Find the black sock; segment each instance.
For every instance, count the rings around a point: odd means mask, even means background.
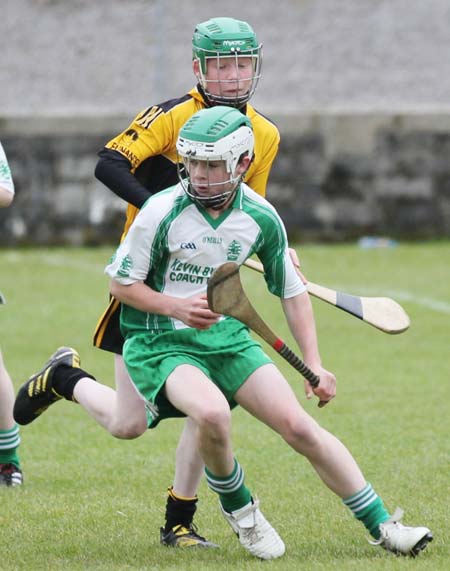
[[[52,384],[55,391],[67,400],[72,401],[74,388],[79,380],[86,377],[96,380],[94,377],[82,369],[77,367],[72,367],[68,365],[62,364],[57,366],[53,372],[52,380]]]
[[[196,509],[196,504],[199,498],[187,499],[174,498],[170,493],[167,499],[166,510],[166,514],[165,533],[168,533],[175,525],[181,525],[187,528],[191,526]]]

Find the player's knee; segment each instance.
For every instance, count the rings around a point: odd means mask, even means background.
[[[117,422],[110,428],[110,432],[115,438],[122,439],[133,439],[137,438],[143,434],[147,429],[147,423],[145,419],[128,419],[125,421]]]
[[[294,418],[292,419],[286,418],[282,431],[282,435],[288,444],[300,452],[306,452],[315,448],[320,445],[320,426],[311,418]]]
[[[197,421],[198,426],[200,431],[209,435],[213,438],[220,438],[229,432],[231,425],[231,412],[227,404],[228,403],[213,403],[203,409],[201,412]]]

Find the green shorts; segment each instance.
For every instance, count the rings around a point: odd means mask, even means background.
[[[207,330],[201,330],[190,328],[153,334],[139,332],[134,335],[129,335],[125,341],[123,355],[127,369],[137,389],[147,402],[147,411],[150,429],[155,427],[161,419],[184,416],[182,412],[176,409],[165,397],[164,384],[175,368],[183,364],[190,364],[201,370],[223,393],[232,408],[237,405],[233,399],[235,393],[255,370],[261,366],[272,362],[260,345],[250,335],[247,327],[235,319],[228,318],[217,323]]]

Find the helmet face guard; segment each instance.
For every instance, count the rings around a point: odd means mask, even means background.
[[[251,98],[255,91],[261,75],[262,55],[262,44],[258,44],[256,36],[252,28],[245,22],[229,18],[215,18],[196,26],[192,42],[193,50],[193,60],[198,62],[197,79],[209,101],[214,104],[227,105],[240,108]],[[236,71],[233,79],[226,79],[206,77],[209,63],[215,62],[215,66],[218,71],[224,58],[233,65]],[[249,77],[239,78],[239,65],[241,58],[249,58],[251,61]],[[242,93],[242,85],[248,83],[248,88]],[[235,86],[235,93],[229,86]]]
[[[216,182],[211,182],[210,178],[210,162],[217,163],[216,159],[212,159],[205,157],[189,156],[182,157],[182,163],[178,162],[178,176],[184,191],[197,205],[215,210],[219,210],[234,197],[245,173],[235,176],[232,173],[228,173],[228,179]],[[192,161],[200,161],[204,163],[204,167],[206,174],[206,179],[202,186],[206,186],[209,190],[219,186],[231,185],[230,190],[210,195],[203,195],[197,191],[194,184],[192,183],[190,174]]]
[[[239,108],[244,106],[250,99],[256,90],[261,75],[260,71],[262,62],[261,57],[261,48],[260,46],[251,52],[253,53],[240,54],[237,50],[233,53],[224,54],[217,51],[214,55],[209,51],[204,53],[202,59],[199,58],[199,71],[197,77],[198,81],[209,101],[214,104],[228,105]],[[221,68],[221,61],[225,58],[232,61],[236,71],[236,79],[216,78],[206,77],[206,71],[210,62],[215,62],[217,71]],[[248,77],[239,77],[239,60],[244,58],[251,58],[251,75]],[[242,86],[248,83],[248,89],[242,93]],[[234,93],[229,89],[232,85],[234,88]]]
[[[253,156],[254,139],[251,124],[248,118],[237,110],[229,107],[216,106],[211,108],[202,110],[193,115],[182,128],[179,134],[177,142],[177,150],[182,162],[178,169],[179,180],[185,192],[194,202],[206,208],[219,209],[231,200],[238,188],[246,172],[236,173],[237,168],[243,156]],[[192,182],[193,165],[197,167],[200,162],[202,169],[201,183]],[[214,187],[226,187],[223,191],[216,194],[209,194]],[[219,166],[222,166],[219,174],[224,173],[222,180],[217,180]],[[198,191],[195,186],[205,187],[205,195]],[[215,169],[215,175],[211,174],[211,169]]]

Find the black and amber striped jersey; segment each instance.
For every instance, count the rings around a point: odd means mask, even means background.
[[[152,194],[178,183],[176,143],[179,131],[186,121],[196,112],[207,106],[198,88],[193,88],[189,93],[180,98],[171,100],[148,108],[139,113],[128,128],[107,143],[106,149],[115,151],[128,160],[131,165],[131,172],[142,185]],[[254,159],[244,179],[247,184],[260,195],[265,196],[267,182],[271,167],[277,153],[280,139],[279,132],[274,124],[254,109],[251,105],[247,103],[245,111],[252,123],[255,139]],[[128,204],[124,236],[138,213],[138,207]]]

